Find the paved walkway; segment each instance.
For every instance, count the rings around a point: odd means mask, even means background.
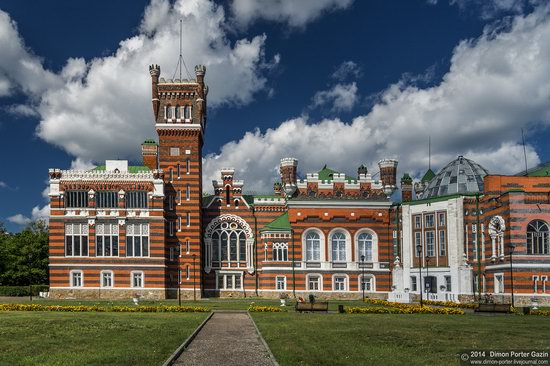
[[[231,366],[236,365],[273,366],[274,364],[259,336],[252,321],[247,313],[227,312],[215,312],[188,347],[180,356],[173,365],[180,366],[224,365]]]

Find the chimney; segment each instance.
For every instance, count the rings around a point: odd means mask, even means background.
[[[152,101],[153,111],[155,119],[155,122],[157,119],[159,110],[160,102],[158,94],[158,84],[160,73],[160,66],[158,65],[153,65],[155,64],[149,66],[149,69],[152,81]]]
[[[157,143],[153,140],[149,139],[144,141],[142,145],[142,152],[143,164],[149,168],[149,169],[154,170],[158,169],[158,147]]]
[[[280,174],[282,183],[282,187],[287,197],[291,197],[295,192],[297,188],[297,168],[298,160],[294,158],[283,158],[280,162]]]
[[[412,179],[409,175],[408,173],[405,173],[401,179],[401,186],[402,202],[408,202],[412,201],[412,194],[413,194],[412,190],[413,186],[412,183]]]
[[[385,194],[390,197],[393,192],[396,188],[396,177],[397,167],[398,163],[397,160],[391,159],[383,159],[378,162],[379,167],[380,171],[380,179],[382,183]]]

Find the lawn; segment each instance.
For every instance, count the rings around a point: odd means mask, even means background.
[[[194,330],[209,315],[205,313],[62,313],[40,312],[0,312],[0,365],[144,365],[161,365],[168,357]]]
[[[485,349],[527,349],[540,348],[550,349],[547,336],[550,332],[550,321],[544,317],[529,316],[433,315],[416,314],[411,315],[361,314],[302,314],[290,313],[253,313],[252,315],[258,327],[280,365],[445,365],[457,364],[456,353],[468,348]]]

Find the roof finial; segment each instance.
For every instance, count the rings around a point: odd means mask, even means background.
[[[431,170],[431,136],[429,136],[429,170]]]

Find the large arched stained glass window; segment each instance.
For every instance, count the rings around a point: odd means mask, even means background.
[[[212,261],[217,262],[225,261],[226,262],[246,261],[246,235],[244,231],[237,223],[231,222],[223,222],[212,232]]]
[[[332,259],[333,262],[346,262],[346,235],[342,232],[337,232],[332,235],[331,239]]]
[[[549,228],[547,223],[541,220],[534,220],[528,224],[527,231],[527,254],[543,254],[545,255],[550,254],[549,243]]]
[[[320,236],[316,231],[312,231],[306,234],[306,261],[320,261],[320,255],[321,241]]]

